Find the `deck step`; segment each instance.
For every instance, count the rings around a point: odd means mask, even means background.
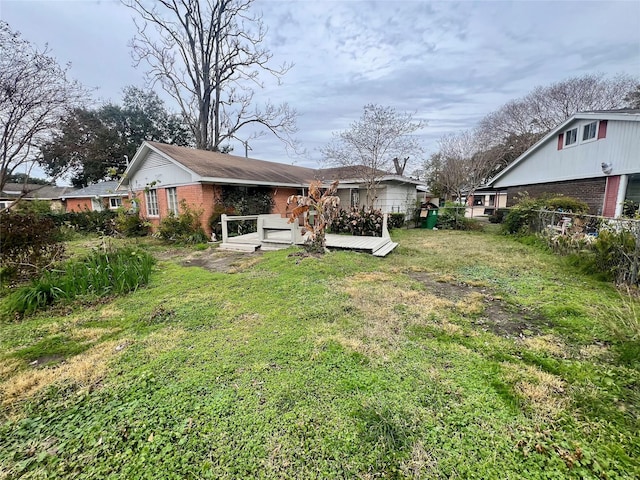
[[[267,240],[263,241],[260,248],[265,251],[279,250],[288,248],[292,246],[292,242],[272,241],[265,241]]]
[[[251,252],[255,252],[260,246],[260,245],[244,243],[221,243],[218,249],[234,251]]]
[[[373,256],[383,257],[385,256],[393,250],[398,246],[398,243],[394,242],[389,242],[373,252]]]

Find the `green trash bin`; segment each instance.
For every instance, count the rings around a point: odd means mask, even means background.
[[[422,228],[432,229],[436,226],[438,217],[438,209],[436,208],[431,208],[433,209],[429,209],[426,219],[426,226]]]

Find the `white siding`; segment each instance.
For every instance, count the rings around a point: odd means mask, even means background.
[[[145,159],[141,163],[141,168],[136,171],[128,181],[133,190],[139,190],[149,186],[152,182],[156,182],[158,187],[165,187],[173,185],[187,184],[196,181],[189,172],[179,167],[172,162],[166,159],[154,151],[150,151]]]
[[[417,197],[417,194],[415,185],[409,184],[387,184],[386,191],[384,197],[380,196],[381,204],[380,209],[385,213],[406,213],[414,208]]]
[[[553,136],[544,144],[496,182],[494,187],[502,187],[562,181],[577,179],[600,177],[604,176],[601,163],[612,163],[612,175],[628,174],[640,172],[640,122],[608,120],[606,138],[592,141],[582,142],[582,127],[593,120],[577,120],[568,126],[565,131],[578,125],[578,142],[574,145],[564,146],[562,150],[557,149],[558,135]]]

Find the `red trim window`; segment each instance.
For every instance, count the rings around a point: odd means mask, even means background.
[[[597,140],[606,138],[607,124],[607,120],[601,120],[599,123],[599,127],[598,131]]]

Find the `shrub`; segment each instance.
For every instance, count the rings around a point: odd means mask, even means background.
[[[503,223],[505,217],[508,213],[509,211],[510,210],[502,208],[504,209],[496,209],[493,214],[488,217],[489,222],[492,223],[496,224]]]
[[[202,214],[202,210],[194,210],[189,207],[185,200],[181,200],[180,205],[181,212],[178,216],[172,213],[161,221],[158,231],[159,236],[166,241],[173,242],[193,244],[207,242],[207,237],[202,228],[200,219]]]
[[[0,266],[3,279],[16,277],[31,276],[38,273],[43,269],[50,266],[61,258],[64,252],[64,246],[59,243],[60,238],[60,231],[51,218],[29,214],[22,214],[6,211],[0,212],[0,243],[2,247],[2,254],[0,258]]]
[[[148,282],[155,261],[152,256],[145,252],[136,251],[131,249],[122,249],[109,252],[95,251],[87,257],[79,261],[72,261],[67,263],[59,270],[48,271],[33,281],[31,285],[23,287],[11,294],[6,303],[6,313],[10,315],[23,314],[29,314],[55,303],[71,300],[81,295],[92,295],[98,297],[125,293],[134,290]]]
[[[80,212],[69,212],[61,214],[49,214],[48,216],[59,226],[66,226],[78,232],[87,233],[95,233],[105,235],[112,235],[115,231],[115,220],[118,214],[116,211],[109,210],[97,211],[87,211]]]
[[[128,213],[124,211],[119,211],[117,216],[115,219],[115,231],[126,237],[139,237],[148,235],[150,230],[150,224],[139,217],[138,213]]]
[[[331,222],[330,231],[334,233],[348,233],[355,236],[382,236],[383,215],[381,211],[370,208],[359,207],[353,207],[349,210],[340,210],[336,218]]]
[[[541,210],[549,210],[570,213],[585,213],[589,210],[587,204],[574,198],[561,196],[545,196],[534,199],[525,194],[519,198],[516,205],[509,210],[503,221],[503,232],[509,234],[527,234],[534,230],[535,223],[539,217],[538,212]]]
[[[466,207],[452,202],[446,202],[444,206],[439,209],[436,227],[438,228],[452,230],[482,230],[482,227],[478,221],[470,218],[465,217]]]
[[[27,214],[32,214],[37,216],[41,215],[52,214],[51,201],[49,200],[39,200],[41,199],[29,200],[21,199],[14,204],[11,209],[13,211],[16,213]]]
[[[406,217],[404,213],[392,213],[388,215],[388,229],[391,230],[397,228],[401,228],[405,225]]]

